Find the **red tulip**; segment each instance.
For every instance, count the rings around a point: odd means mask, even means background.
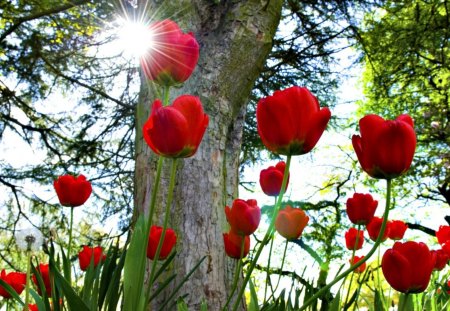
[[[299,208],[292,208],[291,206],[287,206],[282,210],[280,210],[277,216],[275,223],[275,227],[278,233],[285,238],[289,240],[298,239],[301,235],[309,220],[309,218],[303,210]]]
[[[28,304],[28,310],[31,311],[39,311],[38,306],[35,304]]]
[[[443,245],[444,244],[448,241],[450,240],[450,226],[446,225],[441,225],[437,231],[436,232],[436,236],[439,244]]]
[[[147,252],[147,257],[152,260],[154,260],[156,255],[157,248],[162,234],[163,228],[159,226],[155,226],[153,225],[150,229],[149,239],[148,243]],[[176,244],[177,238],[175,231],[171,228],[167,228],[162,246],[160,252],[160,256],[159,254],[158,260],[163,260],[167,258]]]
[[[286,165],[284,161],[281,161],[274,166],[271,166],[266,169],[261,170],[260,175],[260,179],[259,179],[261,187],[264,193],[269,196],[278,196],[280,192],[285,169]],[[286,185],[286,190],[289,180],[289,173]]]
[[[347,249],[352,250],[358,250],[362,248],[364,241],[364,231],[362,230],[358,230],[355,228],[350,228],[345,234],[345,240]]]
[[[389,221],[389,224],[388,237],[393,240],[398,240],[402,239],[408,227],[403,221],[399,220],[391,220],[393,221]]]
[[[416,137],[413,126],[413,121],[411,117],[407,115],[402,115],[393,121],[384,119],[376,115],[367,115],[360,120],[359,124],[360,126],[361,136],[355,134],[352,138],[352,143],[358,159],[364,171],[368,173],[371,177],[382,179],[391,179],[399,176],[405,173],[410,167],[414,154],[416,146]]]
[[[46,294],[50,297],[52,292],[52,288],[49,270],[49,264],[39,264],[38,271],[43,281],[45,288]],[[32,275],[32,279],[34,283],[37,286],[38,292],[42,296],[42,292],[37,278],[36,275]]]
[[[450,257],[445,250],[441,249],[437,249],[439,250],[431,250],[432,255],[435,257],[435,261],[434,270],[436,271],[440,271],[444,269],[450,259]]]
[[[409,241],[404,243],[396,242],[393,247],[384,253],[381,264],[383,273],[388,283],[396,290],[405,293],[417,293],[422,292],[427,288],[431,274],[435,265],[435,256],[432,255],[426,244],[419,242]]]
[[[364,258],[364,256],[355,256],[349,260],[350,265],[352,266],[354,265]],[[366,262],[365,262],[359,266],[359,267],[354,270],[352,271],[356,273],[361,273],[365,271],[366,267]]]
[[[0,274],[0,279],[12,287],[17,294],[20,295],[24,289],[25,288],[26,280],[26,275],[25,273],[17,272],[12,272],[6,273],[5,269],[3,269]],[[1,296],[5,298],[11,298],[11,296],[0,284],[0,296]]]
[[[179,84],[187,80],[191,75],[194,70],[199,58],[199,45],[192,33],[183,33],[177,24],[171,20],[164,20],[149,24],[149,30],[152,40],[151,47],[147,53],[141,57],[140,62],[144,72],[148,79],[152,80],[161,85],[166,85],[166,86]]]
[[[70,175],[64,175],[59,177],[54,182],[54,188],[56,192],[61,205],[66,206],[74,207],[82,205],[87,201],[92,192],[92,187],[90,182],[86,180],[86,176],[80,175],[77,177]]]
[[[157,100],[153,103],[151,115],[143,127],[143,135],[145,140],[151,149],[159,155],[167,157],[178,158],[190,157],[195,154],[206,130],[209,120],[208,116],[204,113],[202,105],[199,98],[191,95],[182,95],[175,99],[171,106],[163,107],[161,101]]]
[[[78,256],[79,260],[80,268],[81,270],[86,271],[89,267],[92,260],[93,260],[93,266],[96,267],[100,262],[104,262],[107,256],[103,254],[103,250],[102,247],[98,246],[95,247],[83,246],[83,250],[79,252]]]
[[[256,113],[258,132],[264,145],[271,151],[278,154],[289,155],[299,155],[307,153],[313,149],[324,131],[331,116],[330,110],[327,108],[320,109],[317,98],[305,87],[294,86],[281,91],[276,91],[273,95],[259,100]]]
[[[224,242],[225,252],[229,257],[237,259],[245,257],[248,255],[250,247],[250,238],[248,235],[246,236],[237,235],[230,230],[228,233],[224,233],[223,236]],[[244,248],[242,257],[241,256],[241,251],[242,239],[244,239]]]
[[[226,206],[225,208],[225,212],[227,220],[231,226],[231,230],[235,233],[242,236],[249,235],[256,231],[260,222],[261,216],[261,211],[257,204],[257,200],[249,200],[235,199],[233,202],[232,207]]]
[[[364,225],[368,224],[373,217],[375,212],[378,205],[378,201],[374,200],[372,196],[369,194],[354,193],[352,198],[348,198],[346,204],[347,210],[347,214],[351,222],[355,224]]]
[[[373,217],[372,219],[366,226],[369,236],[371,240],[376,241],[377,238],[380,232],[383,220],[382,218],[378,217]],[[386,223],[386,228],[383,235],[381,239],[381,241],[385,241],[387,238],[389,234],[389,223]]]

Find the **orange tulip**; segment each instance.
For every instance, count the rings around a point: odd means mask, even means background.
[[[280,210],[277,216],[275,223],[275,227],[278,233],[285,238],[289,240],[298,239],[301,235],[309,220],[309,218],[303,210],[299,208],[292,208],[291,206],[287,206],[282,210]]]

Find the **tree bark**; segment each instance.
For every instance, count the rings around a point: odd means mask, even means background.
[[[225,256],[222,233],[228,231],[224,210],[225,205],[230,205],[237,196],[239,158],[246,105],[251,90],[272,47],[272,41],[281,16],[282,0],[216,1],[194,0],[151,1],[149,15],[156,13],[157,19],[171,18],[178,23],[184,31],[192,31],[200,44],[200,56],[198,66],[189,80],[180,88],[171,90],[171,101],[179,95],[188,94],[199,96],[210,119],[208,128],[198,151],[193,157],[181,160],[178,167],[177,181],[169,226],[176,230],[178,236],[176,261],[173,268],[177,274],[177,284],[203,256],[207,258],[183,287],[179,295],[188,294],[185,301],[192,310],[198,310],[202,300],[206,300],[209,310],[220,310],[225,303],[231,287],[235,261]],[[143,77],[140,98],[136,111],[135,209],[140,213],[147,213],[156,169],[155,157],[142,139],[142,126],[149,116],[151,104],[157,97],[156,92]],[[161,225],[162,211],[167,189],[169,160],[165,162],[158,203],[158,211],[153,223]]]

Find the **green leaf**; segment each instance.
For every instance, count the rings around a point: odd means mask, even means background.
[[[41,296],[36,292],[32,289],[30,289],[30,293],[32,297],[33,297],[38,308],[38,310],[42,310],[42,311],[46,310],[50,311],[51,309],[47,301],[47,304],[46,304]]]
[[[54,277],[56,285],[63,293],[70,308],[70,310],[83,311],[90,311],[89,308],[77,294],[70,285],[60,272],[56,269],[55,264],[53,260],[50,261],[51,268],[54,273]]]
[[[340,309],[340,291],[338,291],[336,295],[332,301],[329,306],[329,311],[339,311]]]
[[[23,306],[24,304],[24,303],[20,297],[14,289],[7,283],[4,280],[0,279],[0,286],[2,286],[12,297],[13,298]]]
[[[142,300],[145,300],[144,289],[145,291],[144,281],[146,262],[146,253],[148,238],[146,231],[146,221],[143,214],[141,215],[136,222],[132,235],[130,244],[127,251],[127,255],[125,259],[123,284],[124,288],[124,310],[131,310],[135,311],[140,310],[138,306],[146,303]]]
[[[250,277],[249,281],[250,293],[250,302],[248,306],[248,311],[259,311],[259,308],[257,294],[253,283]],[[239,300],[239,297],[238,298]]]
[[[187,304],[185,303],[183,299],[179,299],[177,302],[177,311],[189,311]]]

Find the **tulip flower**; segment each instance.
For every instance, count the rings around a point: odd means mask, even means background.
[[[370,239],[375,242],[380,232],[383,220],[382,218],[378,217],[373,217],[372,219],[366,226]],[[386,228],[383,235],[381,239],[382,242],[386,240],[388,238],[389,232],[389,223],[387,223]]]
[[[408,227],[403,221],[399,220],[393,220],[389,222],[388,228],[389,227],[388,233],[388,237],[393,240],[398,240],[402,239]]]
[[[70,175],[64,175],[59,177],[54,182],[54,188],[56,192],[61,205],[65,206],[76,207],[84,204],[92,193],[92,187],[90,182],[86,180],[86,176],[80,175],[77,177]]]
[[[37,269],[43,281],[45,288],[46,294],[50,297],[52,292],[52,288],[49,270],[49,264],[39,264],[38,269]],[[37,286],[39,295],[43,295],[37,278],[35,274],[34,276],[33,274],[32,279],[35,285]]]
[[[354,265],[364,258],[364,256],[355,256],[349,260],[350,265],[352,266]],[[359,267],[352,271],[355,273],[361,273],[365,271],[366,267],[366,262],[365,262],[359,266]]]
[[[100,262],[104,262],[107,256],[103,254],[103,250],[102,247],[98,246],[94,247],[90,247],[85,245],[82,251],[80,251],[78,255],[80,267],[81,270],[86,271],[89,267],[92,260],[93,262],[93,266],[96,267]]]
[[[149,32],[151,39],[150,49],[140,59],[141,66],[147,78],[161,85],[169,86],[179,84],[187,80],[191,75],[194,70],[199,58],[199,44],[192,33],[185,34],[173,20],[164,20],[151,23],[149,26]]]
[[[162,227],[153,225],[150,229],[149,239],[148,243],[147,252],[147,257],[154,261],[159,241],[161,237],[163,228]],[[161,250],[159,255],[158,260],[163,260],[167,258],[173,249],[177,241],[177,237],[175,232],[172,228],[167,228]]]
[[[28,310],[31,311],[39,311],[37,304],[28,304]]]
[[[12,287],[17,294],[20,295],[24,289],[26,284],[26,275],[25,273],[17,272],[12,272],[6,273],[5,269],[3,269],[0,274],[0,279]],[[0,296],[1,296],[7,299],[12,297],[11,296],[0,284]]]
[[[345,234],[345,240],[347,249],[352,250],[358,250],[362,248],[364,241],[364,231],[362,230],[358,230],[355,228],[350,228]]]
[[[285,209],[279,211],[275,223],[275,227],[278,233],[285,238],[289,240],[298,239],[301,235],[309,220],[309,218],[303,210],[299,208],[293,208],[290,206],[286,206]]]
[[[412,118],[405,114],[398,117],[394,120],[386,120],[376,115],[368,115],[362,118],[359,123],[360,127],[361,135],[353,135],[352,139],[352,143],[358,159],[364,171],[374,178],[383,179],[391,179],[399,176],[405,173],[409,168],[412,162],[416,146],[416,137]]]
[[[285,169],[286,165],[284,161],[281,161],[275,165],[277,166],[271,166],[266,169],[261,170],[259,182],[264,193],[269,196],[278,196],[280,192]],[[289,180],[289,173],[288,178],[286,185],[286,190]]]
[[[441,249],[437,249],[439,250],[431,250],[432,255],[435,256],[435,264],[433,269],[436,271],[440,271],[444,269],[450,259],[450,257],[445,250]]]
[[[435,265],[435,256],[432,255],[426,244],[419,242],[409,241],[404,243],[396,242],[393,247],[385,252],[382,258],[381,267],[386,280],[394,289],[403,293],[417,293],[422,292],[427,288],[431,274]]]
[[[312,150],[317,143],[325,129],[331,116],[330,110],[327,108],[320,109],[317,98],[305,87],[294,86],[281,91],[275,91],[273,95],[259,100],[256,113],[257,123],[257,129],[263,143],[269,150],[275,153],[285,155],[299,155],[307,153]]]
[[[450,240],[450,226],[446,225],[441,225],[437,231],[436,232],[436,236],[439,244],[443,245],[444,244],[448,241]]]
[[[224,233],[223,236],[224,242],[225,252],[229,257],[237,259],[243,258],[247,256],[249,252],[250,246],[250,238],[247,234],[247,236],[243,236],[236,234],[232,231],[231,230],[227,233]],[[241,251],[242,239],[244,239],[244,248],[243,253],[241,258]]]
[[[237,234],[242,236],[249,235],[255,232],[260,222],[261,216],[261,211],[257,204],[257,200],[249,200],[235,199],[233,202],[232,207],[226,206],[225,209],[226,218],[230,225],[232,231]]]
[[[378,205],[378,201],[373,199],[372,195],[368,194],[354,193],[352,198],[348,198],[346,204],[347,210],[347,214],[351,222],[358,225],[367,225],[374,216],[374,214]]]
[[[182,95],[175,99],[171,106],[163,107],[161,101],[157,100],[153,103],[151,115],[143,127],[143,136],[147,144],[156,154],[167,157],[176,158],[182,158],[189,157],[195,154],[206,130],[209,120],[208,116],[204,113],[202,105],[198,97],[189,95]]]

